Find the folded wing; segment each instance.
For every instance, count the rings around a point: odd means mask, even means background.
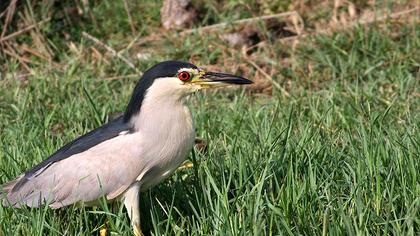
[[[47,159],[17,178],[4,185],[2,189],[3,204],[15,206],[27,205],[32,207],[36,207],[46,202],[52,207],[56,208],[82,201],[87,202],[94,201],[104,195],[110,198],[115,198],[133,183],[142,170],[142,163],[138,160],[141,153],[141,141],[138,133],[131,133],[129,125],[124,122],[122,116],[84,135],[63,147]]]

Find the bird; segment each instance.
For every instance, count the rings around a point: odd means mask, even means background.
[[[35,208],[45,204],[54,209],[81,203],[90,206],[98,205],[100,199],[105,197],[107,201],[119,201],[123,203],[127,211],[133,231],[136,236],[142,235],[140,223],[139,193],[149,189],[169,177],[187,158],[193,147],[195,138],[195,127],[192,115],[188,107],[187,97],[191,94],[202,89],[222,87],[228,85],[244,85],[254,83],[243,77],[230,74],[208,71],[188,62],[178,61],[165,61],[156,64],[144,72],[134,89],[124,113],[118,117],[66,144],[46,159],[0,187],[0,203],[4,206],[20,208],[26,206]]]

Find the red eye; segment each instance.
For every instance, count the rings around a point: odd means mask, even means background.
[[[190,79],[190,74],[188,72],[184,71],[183,71],[179,73],[178,78],[182,81],[188,81],[186,80]]]

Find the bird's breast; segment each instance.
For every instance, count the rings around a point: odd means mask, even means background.
[[[143,171],[139,175],[137,180],[141,182],[141,188],[143,191],[157,184],[166,178],[170,176],[187,157],[193,146],[195,137],[195,132],[194,125],[191,114],[188,108],[184,106],[180,107],[172,107],[171,111],[165,114],[163,113],[143,123],[143,124],[147,124],[147,128],[138,130],[142,135],[142,149],[144,151],[139,158],[143,161],[144,165]]]

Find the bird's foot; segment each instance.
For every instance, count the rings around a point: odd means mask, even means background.
[[[141,230],[141,229],[140,225],[135,224],[133,227],[134,235],[137,236],[144,236]]]
[[[107,227],[105,223],[103,226],[101,226],[99,233],[100,236],[106,236],[107,234]]]
[[[177,168],[179,169],[177,170],[188,169],[193,167],[193,163],[192,162],[187,160],[188,161],[185,161],[182,165]]]

